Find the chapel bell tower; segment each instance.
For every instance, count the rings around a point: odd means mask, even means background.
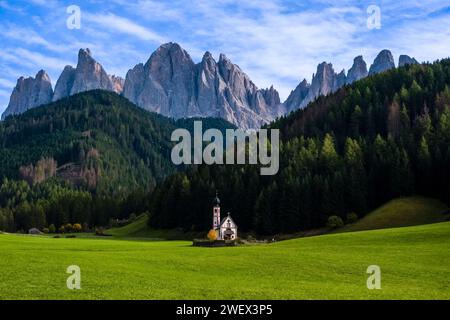
[[[221,221],[220,220],[220,200],[218,197],[218,193],[216,190],[216,196],[213,202],[213,230],[217,230],[220,226]]]

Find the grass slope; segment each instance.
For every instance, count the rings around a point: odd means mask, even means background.
[[[409,197],[396,199],[389,202],[367,215],[362,219],[351,225],[346,226],[338,231],[358,231],[411,226],[436,223],[445,221],[446,217],[443,213],[449,208],[439,200],[420,197]]]
[[[41,237],[10,235],[0,234],[0,299],[234,299],[450,299],[450,222],[431,225],[329,235],[298,239],[266,245],[243,246],[232,248],[198,248],[185,241],[167,241],[149,242],[103,239],[57,239]],[[382,273],[382,290],[370,290],[366,289],[367,267],[373,264],[380,265]],[[81,290],[71,291],[66,288],[66,268],[70,265],[79,265],[82,273]]]
[[[144,214],[136,218],[136,220],[131,223],[127,225],[122,227],[109,229],[106,233],[113,236],[115,238],[123,239],[127,239],[160,240],[179,240],[192,239],[199,236],[204,236],[203,234],[195,233],[186,233],[181,230],[165,230],[153,229],[149,228],[147,224],[148,220],[148,216]]]

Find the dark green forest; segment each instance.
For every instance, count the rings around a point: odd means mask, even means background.
[[[345,87],[334,94],[319,98],[305,109],[295,112],[272,123],[267,127],[280,129],[282,141],[280,153],[280,172],[274,177],[260,176],[257,166],[198,166],[170,177],[156,187],[150,202],[150,226],[158,228],[182,227],[186,230],[209,230],[211,222],[211,200],[216,189],[220,192],[224,212],[230,211],[242,231],[253,231],[263,235],[292,232],[322,227],[326,224],[328,217],[336,215],[345,220],[348,214],[355,213],[360,217],[392,198],[416,194],[439,198],[450,204],[450,59],[429,64],[406,66],[367,78]]]

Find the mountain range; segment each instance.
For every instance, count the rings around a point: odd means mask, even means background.
[[[61,99],[81,92],[98,89],[116,92],[142,108],[174,119],[197,117],[207,117],[222,118],[243,129],[255,129],[299,108],[303,108],[318,97],[332,93],[344,86],[367,76],[382,72],[395,67],[393,55],[389,50],[384,50],[379,53],[369,70],[362,56],[357,56],[347,74],[344,69],[340,73],[335,72],[331,63],[324,62],[318,65],[317,70],[310,83],[305,79],[292,91],[286,101],[282,103],[278,92],[273,86],[266,89],[259,89],[241,69],[222,53],[217,62],[210,52],[206,52],[200,62],[196,64],[187,52],[178,43],[168,43],[161,46],[153,53],[145,64],[140,63],[127,72],[125,79],[107,73],[101,64],[94,59],[89,49],[79,49],[77,67],[66,66],[57,81],[53,91],[51,79],[44,70],[40,70],[34,78],[20,77],[11,95],[10,102],[2,117],[22,113],[29,109]],[[400,55],[398,66],[418,63],[415,59],[405,55]]]

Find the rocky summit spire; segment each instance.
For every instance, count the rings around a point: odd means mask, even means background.
[[[367,65],[362,56],[361,55],[354,58],[353,66],[349,69],[347,77],[347,83],[350,84],[354,82],[363,78],[367,77],[368,74]]]
[[[65,67],[58,80],[55,87],[55,93],[53,97],[53,101],[78,93],[95,89],[101,89],[111,91],[121,92],[120,80],[109,76],[101,65],[93,58],[90,49],[80,49],[78,55],[78,60],[76,68],[69,66]]]
[[[20,77],[17,81],[17,83],[11,95],[9,104],[2,116],[2,119],[10,115],[19,114],[24,112],[31,108],[37,107],[37,106],[49,103],[52,101],[53,91],[50,78],[44,70],[40,70],[33,79],[33,77],[26,78]]]
[[[392,53],[388,50],[382,50],[378,55],[371,66],[369,71],[369,75],[373,75],[379,73],[395,68],[395,64],[394,59]]]
[[[335,91],[342,87],[347,83],[347,79],[346,74],[344,68],[340,73],[336,75],[335,80],[335,84],[334,91]]]
[[[411,56],[405,55],[400,55],[399,59],[399,63],[398,66],[401,67],[402,67],[406,65],[418,64],[418,61],[414,58],[409,57]]]
[[[308,94],[310,86],[310,85],[305,78],[290,94],[284,104],[288,113],[299,108],[302,104],[303,100],[305,99]]]
[[[55,91],[53,97],[53,101],[56,101],[61,99],[70,95],[71,90],[73,86],[76,70],[76,69],[71,66],[67,65],[64,69],[56,83],[55,87]]]
[[[336,90],[336,78],[337,76],[333,68],[333,64],[324,62],[318,65],[316,74],[313,75],[311,85],[309,89],[308,94],[302,102],[300,107],[304,107],[310,102],[314,100],[318,97],[322,95],[328,95]]]
[[[72,95],[77,93],[95,89],[102,89],[110,91],[113,91],[113,86],[112,82],[110,78],[101,65],[92,57],[89,49],[80,49],[78,56],[78,63],[76,68],[75,73],[73,84],[70,93]]]

